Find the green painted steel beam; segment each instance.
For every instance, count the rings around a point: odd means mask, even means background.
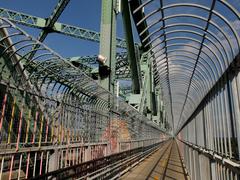
[[[125,32],[126,39],[127,43],[128,56],[129,64],[131,69],[132,81],[132,89],[134,94],[140,94],[140,91],[142,83],[141,75],[140,64],[139,60],[135,51],[135,47],[134,43],[132,26],[130,12],[128,0],[121,0],[122,2],[122,13],[123,21]]]
[[[76,38],[97,42],[100,42],[100,33],[98,32],[82,28],[75,26],[70,25],[57,22],[55,22],[53,26],[49,30],[49,31],[62,34]],[[2,8],[0,8],[0,17],[3,17],[8,19],[16,23],[34,28],[42,29],[46,28],[47,21],[46,19],[15,11]],[[126,42],[125,40],[121,38],[117,38],[116,41],[116,45],[117,47],[126,49]]]
[[[96,72],[95,69],[98,65],[97,59],[97,55],[93,55],[91,56],[87,56],[77,57],[67,58],[69,61],[79,63],[78,67],[82,70],[89,75],[92,73],[98,73],[98,69]],[[131,79],[131,73],[128,62],[126,53],[117,53],[116,59],[115,76],[116,79]]]
[[[56,22],[64,10],[69,2],[71,1],[69,0],[59,0],[59,1],[51,15],[46,21],[45,27],[43,29],[40,33],[37,39],[41,42],[43,42],[47,36],[51,31],[52,28],[53,30],[53,27]],[[29,59],[32,59],[36,53],[38,51],[34,51],[29,55]],[[32,48],[35,49],[39,48],[40,45],[36,45]]]
[[[74,61],[78,62],[82,64],[86,64],[91,67],[94,66],[94,67],[98,66],[98,62],[97,58],[98,59],[97,55],[94,55],[90,56],[83,56],[67,58],[70,61]],[[123,68],[126,68],[124,67],[129,66],[127,54],[126,52],[121,52],[123,53],[117,53],[116,56],[116,70]]]
[[[99,51],[100,55],[101,55],[106,58],[106,61],[103,66],[101,63],[98,67],[103,69],[105,65],[108,66],[109,67],[111,71],[109,76],[100,78],[100,84],[106,89],[113,93],[115,93],[115,88],[114,90],[115,84],[115,77],[116,57],[116,16],[115,7],[116,3],[115,0],[102,0],[101,17],[101,28],[100,47]]]

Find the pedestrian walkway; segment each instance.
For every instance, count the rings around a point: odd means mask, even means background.
[[[147,179],[160,180],[164,179],[167,180],[174,180],[172,179],[181,180],[185,180],[189,179],[189,177],[185,171],[183,164],[181,160],[179,150],[177,144],[175,140],[171,140],[163,145],[160,149],[153,154],[147,158],[137,166],[120,178],[123,180],[135,180],[133,179],[143,180]]]

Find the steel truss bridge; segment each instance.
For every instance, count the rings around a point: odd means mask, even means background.
[[[170,0],[102,0],[100,32],[62,23],[58,21],[65,9],[71,5],[71,0],[59,0],[50,17],[44,18],[0,7],[0,179],[144,179],[220,179],[235,180],[240,179],[240,23],[240,0]],[[44,44],[44,40],[51,33],[57,33],[87,41],[99,42],[99,54],[74,57],[64,57]],[[117,38],[117,16],[121,16],[125,38]],[[23,26],[41,30],[38,37],[33,37],[25,32]],[[129,82],[122,85],[122,81]]]

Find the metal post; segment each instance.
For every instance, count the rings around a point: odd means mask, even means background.
[[[128,52],[128,56],[129,64],[131,69],[132,83],[133,81],[132,89],[134,94],[138,94],[140,93],[141,85],[141,73],[139,65],[139,62],[135,53],[135,48],[133,38],[133,33],[131,23],[131,19],[130,15],[129,8],[128,0],[122,0],[122,12],[123,22],[125,31],[127,46]]]
[[[110,76],[106,77],[107,78],[100,79],[100,84],[106,89],[114,93],[115,70],[116,62],[116,14],[114,10],[115,2],[115,0],[102,0],[102,5],[101,26],[100,47],[100,54],[106,58],[106,63],[104,64],[111,68],[111,71]]]

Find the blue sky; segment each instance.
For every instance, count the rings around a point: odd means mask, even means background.
[[[60,17],[58,21],[63,23],[72,25],[100,32],[101,0],[71,0],[70,2]],[[60,54],[65,57],[69,57],[91,55],[98,54],[99,48],[99,43],[92,42],[74,38],[59,34],[52,33],[45,39],[44,43],[54,50]],[[45,18],[49,17],[58,1],[59,0],[0,0],[0,7],[9,9],[40,17]],[[118,37],[124,38],[124,34],[122,28],[122,24],[121,17],[119,14],[117,24],[117,31]],[[39,34],[40,30],[24,26],[18,25],[30,34],[36,37]]]

